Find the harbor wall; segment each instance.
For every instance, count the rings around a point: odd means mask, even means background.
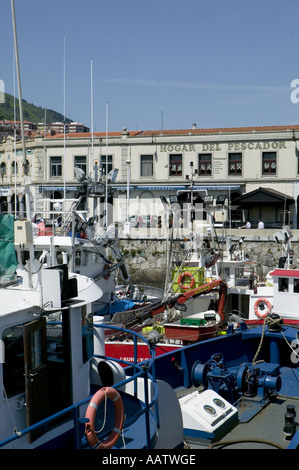
[[[164,287],[167,263],[170,244],[169,240],[165,238],[144,238],[141,233],[138,237],[129,237],[120,239],[120,244],[126,260],[132,283]],[[258,230],[241,230],[233,229],[229,234],[232,244],[236,244],[236,249],[239,249],[239,241],[241,237],[245,237],[242,243],[242,250],[248,255],[250,260],[259,263],[257,273],[261,279],[271,270],[278,266],[279,259],[285,255],[285,247],[279,242],[275,241],[273,230],[264,230],[262,233]],[[299,259],[299,230],[292,231],[291,247],[294,253],[294,259]],[[183,243],[183,239],[175,239],[173,242],[173,249],[178,253],[182,252],[179,245]],[[219,237],[221,240],[221,233],[219,232]]]

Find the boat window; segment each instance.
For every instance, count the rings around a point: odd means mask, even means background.
[[[75,260],[75,264],[76,266],[80,266],[81,264],[81,253],[78,249],[78,251],[76,251]]]
[[[278,291],[281,292],[288,292],[289,280],[288,278],[278,278]]]
[[[58,251],[56,255],[57,264],[63,264],[63,255],[61,251]]]
[[[241,268],[236,268],[235,272],[235,276],[236,278],[240,278],[244,277],[244,268],[239,267]]]
[[[93,317],[92,313],[87,313],[86,307],[85,305],[82,309],[81,317],[82,331],[82,355],[83,363],[85,363],[92,357],[93,353]]]
[[[24,353],[23,332],[22,325],[17,325],[12,327],[6,328],[3,332],[2,338],[4,346],[3,378],[5,391],[8,397],[25,392],[25,380]]]
[[[40,330],[35,330],[30,334],[31,354],[31,365],[32,369],[35,369],[40,368],[43,362],[42,353],[42,336]]]
[[[296,279],[295,277],[294,282],[294,293],[299,293],[299,279]]]
[[[50,401],[49,405],[51,413],[55,413],[71,404],[71,375],[70,370],[71,366],[70,347],[70,339],[69,335],[70,329],[68,312],[58,312],[48,315],[47,322],[47,362],[49,382],[49,391]]]

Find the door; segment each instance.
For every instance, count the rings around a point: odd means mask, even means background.
[[[29,323],[23,326],[24,342],[25,370],[25,381],[27,412],[27,425],[30,426],[47,417],[49,413],[48,379],[47,360],[46,333],[46,319],[43,318]],[[46,426],[29,434],[29,443],[35,440],[46,431]]]

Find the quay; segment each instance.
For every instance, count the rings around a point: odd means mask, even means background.
[[[160,285],[164,282],[167,265],[167,255],[169,248],[169,234],[168,236],[156,227],[151,228],[132,228],[130,232],[130,236],[126,236],[120,230],[120,244],[125,256],[126,262],[130,271],[132,282],[143,284]],[[244,252],[248,255],[250,260],[259,263],[259,272],[261,277],[265,276],[271,270],[278,266],[279,259],[284,255],[284,250],[281,242],[275,240],[275,236],[279,231],[279,229],[226,229],[225,234],[230,237],[232,244],[238,244],[239,240],[244,237],[242,244]],[[292,230],[292,236],[291,240],[294,260],[299,259],[299,230]],[[174,249],[180,250],[181,246],[184,242],[184,237],[174,237],[173,243]],[[215,230],[220,242],[224,232],[222,228],[219,228]]]

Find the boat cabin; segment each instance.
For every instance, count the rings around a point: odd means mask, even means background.
[[[33,276],[31,287],[26,282],[26,276],[19,282],[1,288],[0,305],[0,339],[2,347],[0,370],[0,380],[2,392],[0,403],[0,441],[18,431],[26,428],[58,411],[84,399],[90,393],[90,361],[93,355],[93,316],[92,303],[102,292],[91,279],[76,275],[68,276],[67,265],[60,265],[49,268],[43,268]],[[14,442],[14,448],[27,448],[48,446],[52,439],[66,438],[72,425],[68,416],[63,415],[45,425],[44,429],[33,431]]]
[[[298,319],[299,307],[299,269],[280,269],[278,268],[271,272],[271,275],[273,279],[273,307],[272,312],[278,314],[283,317],[292,319]]]

